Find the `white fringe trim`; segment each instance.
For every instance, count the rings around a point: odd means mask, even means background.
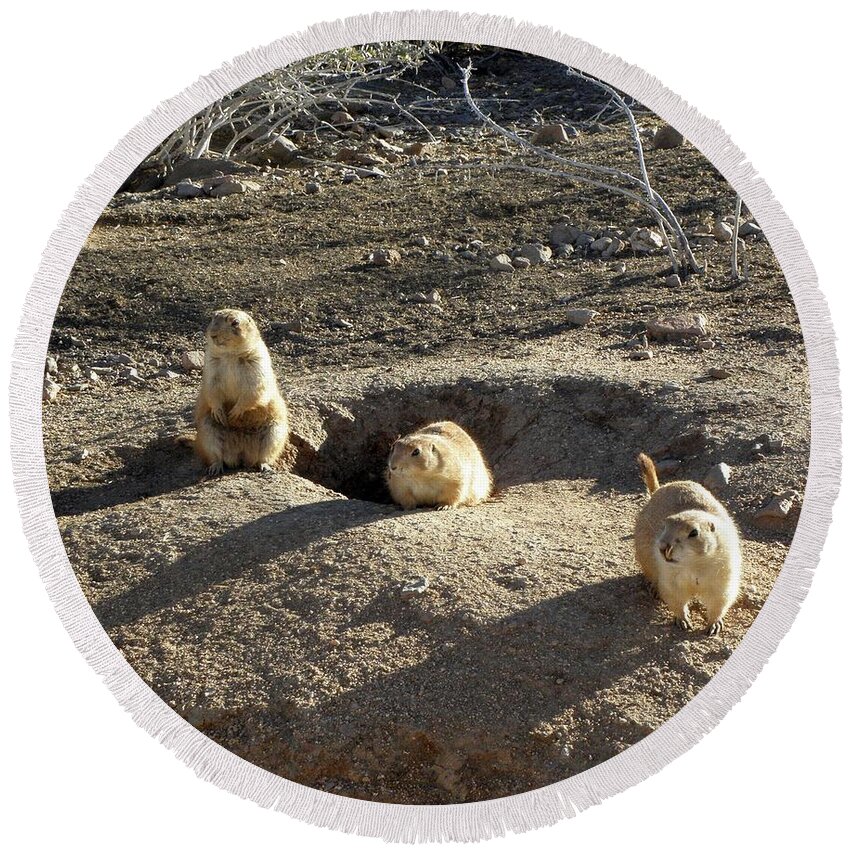
[[[543,27],[500,17],[433,11],[414,11],[360,16],[315,26],[238,57],[165,102],[123,138],[78,191],[50,240],[27,298],[14,350],[10,396],[13,469],[25,534],[54,606],[78,649],[138,724],[168,747],[201,777],[235,794],[313,824],[394,841],[472,841],[553,824],[645,779],[694,745],[739,700],[788,630],[808,589],[829,525],[840,476],[840,396],[833,326],[809,258],[797,232],[770,191],[723,130],[645,72],[586,43]],[[267,71],[326,50],[367,42],[398,39],[447,40],[500,46],[533,53],[580,69],[626,91],[685,134],[707,157],[739,193],[764,230],[787,278],[803,327],[812,391],[812,446],[807,489],[798,528],[784,566],[760,614],[726,664],[682,710],[648,737],[594,768],[536,791],[485,802],[439,806],[392,805],[351,799],[302,786],[258,768],[211,741],[170,709],[137,675],[109,639],[81,591],[63,548],[48,490],[41,430],[41,391],[46,349],[58,302],[74,262],[95,221],[126,177],[165,136],[215,99]]]

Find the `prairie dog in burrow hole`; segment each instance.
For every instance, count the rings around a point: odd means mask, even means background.
[[[284,449],[289,435],[288,412],[286,404],[280,393],[268,350],[252,317],[242,310],[224,309],[214,313],[206,332],[205,358],[200,391],[195,410],[196,437],[195,448],[210,475],[220,475],[225,468],[243,466],[268,471]]]
[[[442,421],[427,425],[408,435],[397,439],[390,452],[386,472],[386,480],[392,499],[405,510],[421,506],[433,506],[441,510],[463,506],[474,506],[490,497],[493,486],[492,476],[479,448],[471,436],[453,421]]]
[[[637,460],[650,497],[637,516],[634,533],[635,556],[646,577],[675,616],[678,624],[687,630],[693,626],[688,612],[691,601],[699,600],[705,608],[709,635],[719,634],[723,627],[723,618],[739,593],[741,558],[738,530],[727,511],[707,489],[694,481],[676,481],[659,486],[655,465],[648,455],[640,453]]]

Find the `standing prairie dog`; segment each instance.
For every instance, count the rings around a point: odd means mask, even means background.
[[[450,421],[431,423],[409,435],[397,439],[390,452],[385,478],[393,500],[406,510],[421,506],[432,506],[442,510],[463,506],[471,506],[486,500],[492,492],[492,476],[475,441],[460,426]]]
[[[201,387],[195,410],[196,438],[195,449],[211,476],[221,474],[225,468],[243,466],[268,471],[284,449],[289,432],[287,407],[280,393],[268,350],[252,317],[241,310],[225,309],[215,312],[206,332],[205,357]]]
[[[705,608],[709,635],[719,634],[723,627],[723,617],[738,596],[741,567],[741,555],[738,531],[728,512],[708,490],[694,481],[677,481],[659,486],[655,465],[650,457],[641,452],[637,460],[650,497],[636,518],[634,537],[636,558],[646,577],[675,616],[678,624],[687,630],[692,627],[688,605],[696,598]]]

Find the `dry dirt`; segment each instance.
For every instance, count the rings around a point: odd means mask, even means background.
[[[442,127],[429,164],[388,166],[389,179],[343,184],[337,171],[321,171],[322,193],[303,194],[313,169],[280,169],[260,175],[260,191],[218,199],[176,200],[160,192],[116,197],[80,255],[58,312],[51,348],[63,367],[120,351],[136,359],[141,382],[103,379],[44,407],[45,452],[58,523],[79,582],[111,638],[137,671],[166,702],[211,738],[260,766],[315,788],[376,801],[448,804],[518,793],[571,776],[625,749],[671,717],[718,671],[759,611],[784,560],[794,524],[763,530],[752,519],[771,492],[804,488],[808,450],[808,385],[803,341],[787,286],[767,242],[749,240],[750,281],[729,287],[727,247],[699,251],[710,272],[667,290],[665,257],[624,255],[625,273],[591,257],[577,256],[507,275],[457,255],[453,245],[477,238],[494,250],[546,238],[552,222],[567,220],[587,228],[648,226],[642,210],[601,194],[588,195],[555,179],[508,172],[434,175],[437,164],[465,157],[500,159],[502,146],[460,117]],[[745,557],[742,593],[719,639],[677,630],[668,611],[648,594],[632,560],[631,527],[643,495],[633,456],[640,449],[681,463],[675,476],[700,479],[720,460],[733,467],[731,484],[718,493],[741,525]],[[185,350],[199,348],[210,312],[226,305],[250,310],[265,333],[296,430],[289,472],[233,474],[202,481],[200,465],[173,437],[189,428],[199,375],[155,376]],[[494,469],[499,497],[474,509],[402,512],[387,502],[380,471],[394,436],[437,418],[453,418],[477,436]],[[729,212],[735,195],[697,151],[688,146],[648,153],[649,172],[690,228],[707,211]],[[518,60],[479,80],[483,90],[511,93],[523,106],[504,119],[529,123],[540,98],[549,98],[547,119],[575,110],[577,101],[539,60]],[[707,315],[716,349],[701,352],[691,343],[654,344],[654,360],[630,361],[625,344],[655,313],[695,309]],[[622,131],[586,134],[578,153],[608,161],[629,156]],[[398,266],[368,267],[363,255],[380,246],[404,250]],[[600,314],[583,329],[563,320],[569,306],[592,307]],[[434,287],[442,293],[442,312],[405,299]],[[781,451],[756,453],[753,445],[763,432],[782,436]],[[409,599],[401,588],[415,577],[428,577],[428,590]],[[706,377],[711,366],[732,370],[724,381]],[[431,240],[425,249],[411,245],[419,233]]]

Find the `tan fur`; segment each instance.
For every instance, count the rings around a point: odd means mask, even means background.
[[[644,574],[683,628],[690,628],[689,604],[698,599],[705,607],[709,634],[718,634],[722,629],[724,616],[737,597],[739,589],[741,565],[740,543],[737,528],[726,510],[708,490],[694,481],[676,481],[659,487],[655,465],[647,455],[641,454],[637,460],[651,496],[636,518],[634,537],[636,559]]]
[[[443,509],[475,505],[489,498],[492,491],[492,476],[477,444],[461,427],[449,420],[430,424],[405,437],[400,437],[392,447],[386,472],[386,480],[392,499],[404,509],[411,509],[420,506],[432,506]]]
[[[284,449],[289,433],[287,406],[279,391],[269,353],[251,316],[243,311],[227,309],[215,312],[206,332],[205,359],[201,387],[195,410],[196,437],[195,449],[211,475],[220,474],[225,468],[242,466],[269,470]]]

